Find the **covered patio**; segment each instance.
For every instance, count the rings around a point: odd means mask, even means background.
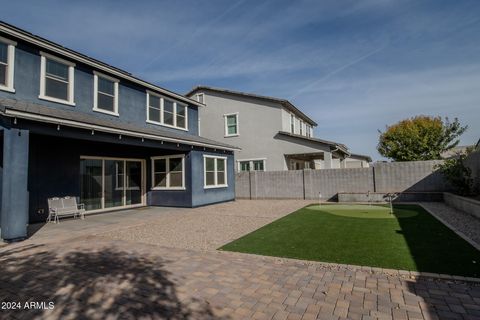
[[[289,154],[285,154],[285,158],[288,165],[289,170],[317,169],[346,168],[346,155],[337,151],[335,152],[329,152],[323,151],[321,152],[303,153]]]
[[[234,200],[233,174],[225,174],[225,189],[204,189],[204,157],[215,156],[225,159],[223,171],[233,171],[233,148],[194,135],[178,133],[164,129],[150,129],[102,119],[72,111],[52,109],[41,105],[1,99],[2,143],[1,153],[3,164],[1,203],[1,237],[6,240],[24,239],[27,234],[26,226],[30,223],[45,221],[49,211],[47,199],[54,197],[74,197],[85,206],[87,214],[147,206],[191,207],[213,203]]]

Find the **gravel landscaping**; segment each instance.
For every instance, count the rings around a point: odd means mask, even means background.
[[[311,201],[293,200],[238,200],[236,201],[209,206],[163,213],[157,218],[150,220],[147,224],[115,230],[100,234],[103,237],[116,240],[126,240],[178,248],[201,250],[214,250],[226,244],[271,222],[311,203]]]
[[[421,203],[423,207],[433,213],[440,218],[465,235],[471,240],[477,244],[477,247],[480,247],[480,220],[467,213],[461,211],[448,206],[441,202],[424,202],[426,203]]]

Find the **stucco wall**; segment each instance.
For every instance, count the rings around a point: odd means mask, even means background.
[[[195,151],[191,151],[190,154],[191,159],[192,187],[192,206],[195,207],[213,203],[231,201],[235,199],[235,180],[233,155],[218,153]],[[214,155],[227,157],[227,187],[214,188],[204,189],[204,155]]]
[[[204,91],[206,107],[200,109],[201,136],[240,147],[241,151],[235,152],[235,160],[244,160],[266,158],[266,170],[271,171],[287,170],[287,165],[284,154],[291,154],[330,151],[326,145],[322,150],[316,143],[308,142],[300,142],[296,139],[279,135],[278,132],[284,130],[285,121],[285,113],[281,111],[284,107],[277,103],[263,102],[247,97],[237,97],[216,92]],[[225,137],[224,114],[239,113],[239,136],[233,137]]]
[[[40,91],[40,63],[41,59],[39,53],[40,49],[19,41],[15,50],[15,64],[14,81],[15,93],[12,93],[0,90],[0,97],[35,102],[49,107],[66,110],[74,110],[80,112],[94,115],[99,118],[114,121],[126,122],[141,127],[153,129],[161,128],[165,130],[170,130],[179,133],[187,133],[196,135],[198,132],[198,107],[191,105],[188,108],[188,132],[162,126],[146,123],[146,89],[136,84],[120,79],[119,88],[119,117],[98,112],[93,111],[93,98],[94,92],[93,77],[93,69],[80,63],[76,63],[74,79],[74,98],[75,106],[72,106],[43,100],[38,98]]]

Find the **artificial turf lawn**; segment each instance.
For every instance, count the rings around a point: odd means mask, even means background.
[[[480,252],[461,238],[418,205],[394,205],[394,215],[389,214],[389,207],[377,205],[311,205],[294,212],[220,248],[222,250],[317,261],[417,271],[431,272],[465,276],[480,277]]]

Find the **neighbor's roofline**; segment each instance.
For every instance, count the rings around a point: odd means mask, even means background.
[[[97,69],[108,73],[120,78],[136,83],[156,92],[164,94],[184,102],[201,107],[205,106],[204,104],[179,94],[163,88],[138,78],[134,76],[130,73],[75,51],[62,46],[56,43],[9,24],[0,20],[0,32],[4,33],[24,41],[28,42],[66,57],[93,67]]]
[[[367,161],[368,162],[372,162],[372,158],[370,156],[361,154],[351,153],[350,156],[353,157],[365,158]]]
[[[190,96],[195,93],[202,90],[207,91],[207,90],[212,91],[235,95],[240,96],[244,96],[264,100],[276,102],[281,104],[292,111],[297,114],[307,122],[313,126],[319,126],[316,122],[305,114],[289,101],[285,99],[278,98],[250,93],[243,92],[220,88],[200,85],[191,89],[185,96]]]
[[[296,134],[293,134],[289,132],[284,131],[280,131],[277,133],[287,136],[300,139],[305,140],[316,143],[319,143],[327,145],[336,149],[335,151],[341,151],[346,154],[351,155],[346,146],[346,145],[339,143],[327,140],[312,137],[308,137]]]

